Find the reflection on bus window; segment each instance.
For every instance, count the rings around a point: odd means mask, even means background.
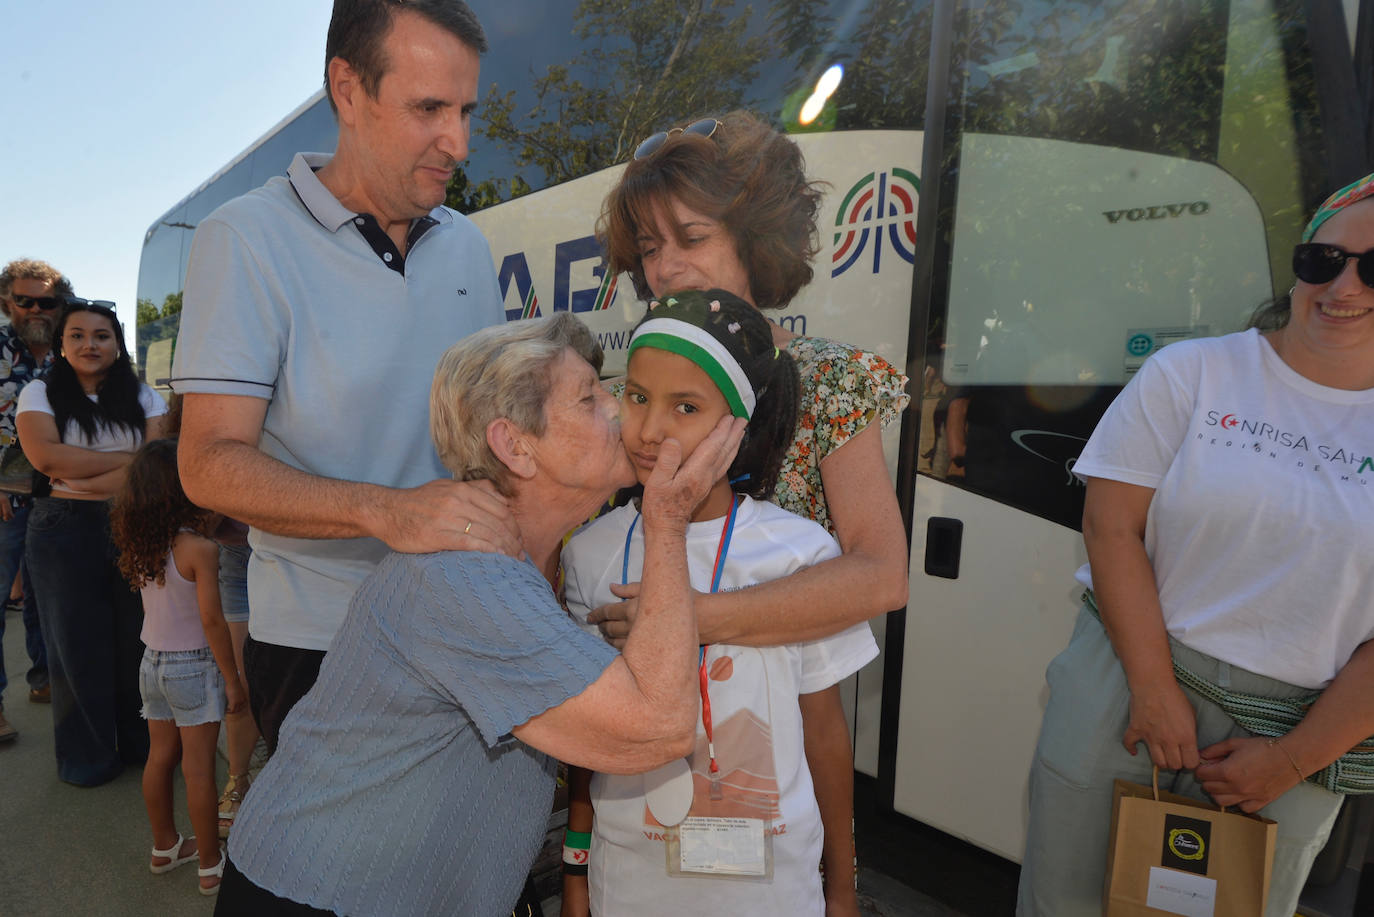
[[[961,4],[957,12],[949,103],[959,142],[947,144],[941,226],[946,228],[946,309],[932,309],[928,351],[939,370],[925,401],[919,467],[1003,502],[1076,527],[1081,513],[1081,489],[1067,471],[1105,405],[1153,351],[1178,339],[1238,331],[1255,308],[1290,281],[1284,261],[1299,230],[1312,153],[1323,141],[1315,125],[1299,138],[1293,111],[1316,111],[1301,5],[1248,0],[1202,3],[1114,0],[1099,2]],[[962,463],[949,468],[951,442]]]
[[[514,7],[538,7],[542,15],[496,23],[504,38],[539,44],[551,33],[563,36],[535,68],[520,60],[521,72],[502,61],[484,61],[483,81],[490,83],[475,120],[478,128],[459,201],[467,212],[625,162],[639,142],[650,134],[694,117],[749,107],[793,130],[878,128],[911,129],[922,124],[926,90],[926,67],[912,65],[929,45],[929,3],[898,0],[688,4],[682,5],[645,4],[634,0],[601,0],[553,10],[530,0],[516,0]],[[821,75],[838,63],[845,76],[819,118],[804,126],[797,115]]]

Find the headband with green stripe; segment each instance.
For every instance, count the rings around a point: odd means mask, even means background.
[[[627,351],[627,359],[640,347],[648,346],[683,356],[701,368],[712,380],[723,394],[734,416],[750,419],[756,404],[755,392],[741,365],[720,341],[701,327],[676,318],[662,317],[651,317],[641,323],[634,332]],[[670,297],[665,303],[675,305],[675,301]]]

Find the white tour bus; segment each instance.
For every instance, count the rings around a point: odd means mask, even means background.
[[[450,204],[468,212],[489,238],[510,321],[570,309],[596,330],[612,373],[623,367],[627,331],[644,311],[627,277],[607,276],[592,229],[601,201],[639,139],[661,128],[743,106],[794,132],[813,177],[827,182],[815,279],[779,318],[786,327],[874,349],[910,374],[911,410],[885,433],[886,454],[908,525],[911,556],[909,607],[872,622],[884,655],[848,685],[860,789],[903,837],[955,837],[1002,859],[971,852],[1013,882],[1026,828],[1025,779],[1047,694],[1043,671],[1066,642],[1078,605],[1083,490],[1069,469],[1104,408],[1150,352],[1174,340],[1240,330],[1257,307],[1293,283],[1287,260],[1307,215],[1328,191],[1374,169],[1374,0],[988,0],[763,0],[753,3],[724,0],[471,0],[490,38],[470,156],[450,188]],[[220,204],[283,172],[296,150],[332,150],[336,125],[320,92],[149,227],[139,275],[138,361],[153,384],[168,377],[187,257],[195,224]],[[1368,821],[1356,824],[1308,888],[1314,913],[1350,913],[1351,863],[1361,861]],[[951,464],[944,421],[959,417],[967,448]],[[900,872],[914,885],[940,883],[917,866]]]

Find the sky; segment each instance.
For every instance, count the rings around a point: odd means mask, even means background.
[[[322,85],[324,41],[333,0],[238,0],[231,4],[175,0],[129,0],[123,3],[80,0],[69,3],[4,3],[4,49],[0,54],[0,118],[8,133],[0,147],[0,265],[20,256],[46,260],[71,278],[78,296],[116,301],[131,351],[138,268],[143,236],[150,224],[286,116]]]

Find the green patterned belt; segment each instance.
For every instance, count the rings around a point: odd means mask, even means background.
[[[1255,735],[1274,738],[1285,735],[1302,720],[1308,710],[1320,695],[1320,691],[1285,699],[1270,698],[1231,690],[1212,683],[1181,665],[1175,660],[1172,665],[1178,682],[1217,705],[1241,726]],[[1374,794],[1374,736],[1357,745],[1325,768],[1309,776],[1305,779],[1332,792],[1350,795]],[[1101,616],[1092,589],[1084,590],[1083,601],[1094,617],[1100,622]]]

